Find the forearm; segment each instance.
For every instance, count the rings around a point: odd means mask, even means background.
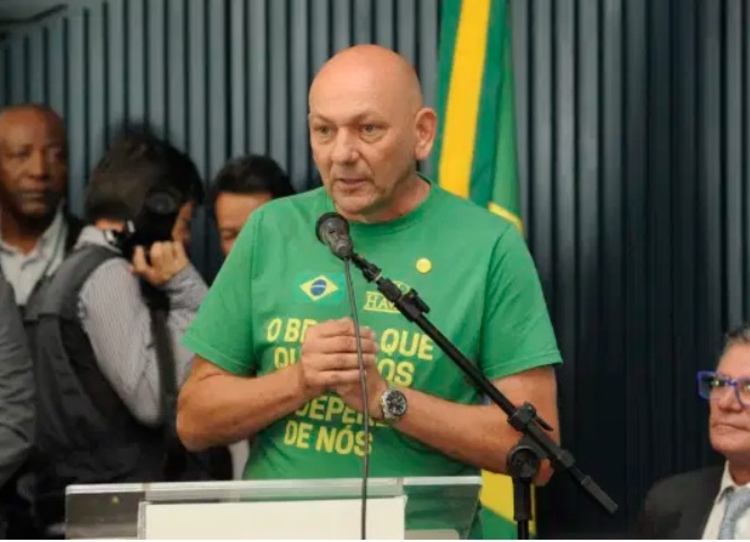
[[[133,276],[124,260],[114,259],[103,264],[93,272],[82,288],[79,301],[79,316],[82,327],[88,337],[99,368],[107,381],[136,419],[145,425],[154,426],[159,423],[161,416],[159,388],[159,374],[151,332],[148,308],[143,301],[138,280]]]
[[[303,391],[298,365],[293,365],[264,376],[250,378],[232,375],[222,372],[212,372],[199,376],[191,376],[181,390],[178,402],[177,431],[182,441],[189,450],[198,451],[212,446],[227,445],[250,437],[277,420],[297,410],[313,399]],[[201,366],[210,363],[196,357],[197,373],[202,372]]]
[[[117,296],[116,302],[109,303],[115,295],[111,292],[103,295],[102,285],[92,282],[85,285],[81,296],[81,324],[89,339],[100,370],[114,390],[133,415],[143,424],[154,425],[158,423],[160,416],[159,393],[159,373],[152,341],[148,310],[139,297],[131,297],[125,293]],[[91,280],[99,279],[96,271]]]
[[[186,310],[194,313],[198,309],[208,290],[206,285],[198,271],[190,264],[166,283],[163,288],[169,297],[170,301],[170,306],[172,310]]]
[[[517,444],[522,435],[512,428],[507,422],[507,415],[496,405],[467,405],[454,403],[411,389],[403,390],[408,402],[408,413],[394,426],[397,430],[439,450],[449,456],[482,469],[500,473],[507,473],[506,460],[509,450]],[[551,474],[548,462],[543,462],[536,483],[541,484],[546,483]],[[558,440],[556,434],[552,434],[553,440]]]
[[[408,401],[408,412],[394,427],[401,432],[443,452],[447,455],[463,462],[496,472],[504,470],[505,456],[518,438],[517,434],[504,423],[504,415],[499,408],[489,405],[467,405],[454,403],[411,389],[402,389]]]
[[[80,298],[79,315],[82,326],[89,338],[100,369],[107,380],[133,415],[143,424],[153,426],[162,422],[160,372],[151,327],[151,318],[148,307],[142,297],[139,283],[129,270],[124,260],[115,259],[100,266],[83,286]],[[183,380],[192,356],[177,342],[191,322],[202,295],[202,283],[193,279],[190,268],[179,274],[170,285],[170,300],[179,299],[178,308],[171,309],[166,326],[172,338],[177,386]]]
[[[171,308],[166,323],[166,331],[172,347],[172,359],[160,360],[156,351],[151,324],[151,316],[144,305],[144,311],[134,315],[135,329],[145,329],[144,333],[133,338],[129,349],[109,349],[109,355],[102,360],[109,360],[109,375],[116,371],[119,366],[119,376],[123,385],[118,387],[123,400],[138,419],[144,424],[153,425],[161,423],[163,416],[161,404],[162,389],[160,363],[174,363],[175,382],[170,385],[179,389],[187,376],[193,355],[179,343],[179,339],[186,331],[195,315],[197,308],[191,308],[191,305],[199,305],[200,299],[190,293],[187,297],[183,296],[183,308]],[[127,366],[133,367],[132,371],[124,370]],[[145,327],[141,325],[141,319],[145,321]],[[190,282],[185,287],[190,291]]]

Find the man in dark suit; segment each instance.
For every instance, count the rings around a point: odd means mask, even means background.
[[[717,466],[677,475],[657,483],[648,493],[638,525],[638,538],[657,539],[701,539],[709,516],[721,486],[723,467]]]
[[[637,526],[638,537],[652,539],[746,539],[750,538],[750,326],[744,326],[728,334],[716,371],[700,371],[697,376],[699,395],[710,402],[709,431],[712,447],[726,459],[725,464],[677,475],[657,483],[648,493]]]

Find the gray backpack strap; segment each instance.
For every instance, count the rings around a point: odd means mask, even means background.
[[[34,319],[40,315],[56,315],[69,320],[77,320],[78,316],[76,312],[78,305],[77,300],[83,286],[93,272],[106,261],[113,258],[120,257],[118,253],[106,247],[94,245],[89,245],[80,248],[71,253],[49,279],[40,292],[38,303],[33,307],[27,307],[27,319]]]

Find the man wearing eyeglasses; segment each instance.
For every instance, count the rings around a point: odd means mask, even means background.
[[[658,483],[649,491],[637,528],[639,537],[651,539],[675,538],[682,539],[750,539],[750,324],[728,333],[716,371],[700,371],[697,376],[698,393],[710,404],[709,429],[711,446],[726,459],[724,466],[711,467],[674,476]]]

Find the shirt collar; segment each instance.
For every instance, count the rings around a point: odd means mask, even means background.
[[[46,247],[56,245],[59,237],[66,235],[66,225],[63,210],[62,202],[57,209],[54,218],[50,224],[40,237],[35,248],[43,252]],[[0,250],[7,252],[16,252],[15,248],[9,245],[3,240],[0,233]],[[0,225],[2,222],[2,213],[0,210]]]
[[[750,488],[750,483],[746,484],[742,486],[738,486],[733,480],[729,471],[729,466],[728,462],[725,462],[724,471],[722,476],[721,483],[719,491],[715,500],[715,504],[718,504],[722,499],[726,497],[730,490],[736,490],[742,488]]]
[[[110,249],[114,252],[120,253],[118,248],[114,246],[109,237],[107,232],[92,225],[87,225],[82,229],[80,233],[74,249],[92,245],[105,247]]]

